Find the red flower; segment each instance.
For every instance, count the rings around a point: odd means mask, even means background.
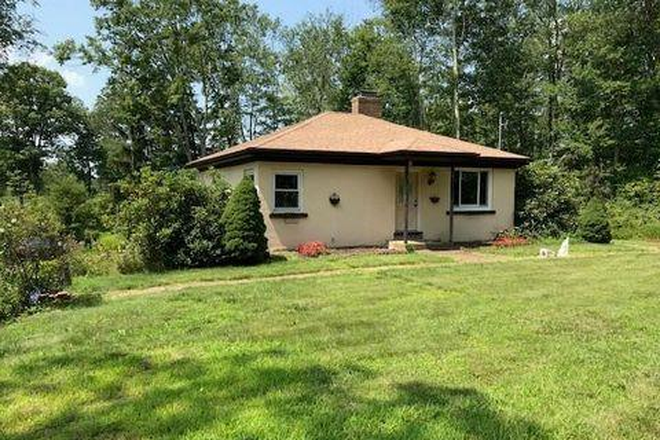
[[[328,248],[323,242],[315,241],[300,244],[297,248],[297,252],[301,255],[307,257],[317,257],[328,253]]]

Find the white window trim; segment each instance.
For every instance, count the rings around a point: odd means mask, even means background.
[[[272,191],[273,213],[298,213],[303,212],[303,175],[302,171],[274,171],[272,178]],[[280,208],[276,207],[276,176],[279,175],[297,176],[298,182],[298,208]],[[282,191],[287,191],[292,192],[295,190],[279,190]]]
[[[458,204],[453,207],[453,211],[487,211],[492,209],[493,185],[493,169],[485,168],[456,168],[454,173],[465,172],[475,172],[479,173],[484,172],[488,172],[487,205],[464,205],[460,204],[461,198],[461,178],[458,179],[458,188],[453,189],[458,192]],[[477,195],[477,201],[480,200],[481,185],[480,184],[481,174],[478,174]],[[450,203],[454,203],[450,193]]]

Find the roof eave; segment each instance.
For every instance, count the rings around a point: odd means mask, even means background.
[[[443,166],[447,165],[468,166],[484,166],[510,168],[517,168],[528,164],[530,159],[523,156],[498,158],[481,156],[477,153],[467,152],[438,152],[401,150],[382,153],[371,153],[307,150],[267,149],[253,147],[230,153],[224,154],[218,157],[210,157],[198,159],[187,164],[186,168],[194,168],[202,170],[217,166],[230,166],[255,161],[277,161],[317,163],[359,164],[372,165],[394,165],[410,160],[419,165],[430,165]]]

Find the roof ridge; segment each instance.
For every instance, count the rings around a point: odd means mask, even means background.
[[[386,119],[374,117],[362,114],[358,114],[357,116],[365,117],[371,119],[373,119],[385,124],[395,127],[399,129],[403,128],[412,132],[416,134],[410,141],[406,143],[406,147],[410,147],[423,141],[418,136],[429,136],[439,137],[450,140],[455,141],[471,143],[460,139],[453,138],[417,128],[408,126],[403,124],[400,124],[386,120]],[[460,148],[452,147],[447,147],[453,150],[459,152],[461,152]]]
[[[375,119],[389,125],[399,128],[403,128],[424,136],[432,136],[453,142],[463,143],[481,149],[496,151],[504,151],[500,149],[480,144],[462,139],[449,136],[418,128],[408,126],[403,124],[399,124],[382,118],[378,118],[362,114],[357,115],[371,119]],[[416,137],[406,144],[409,147],[420,142],[420,138]],[[448,147],[456,151],[461,151],[461,147]],[[526,157],[515,153],[505,152],[509,154],[521,157]]]
[[[259,143],[259,145],[264,145],[271,142],[276,139],[278,139],[286,134],[293,132],[300,129],[321,118],[326,116],[333,112],[326,111],[309,118],[305,120],[284,128],[280,131],[275,132],[263,137],[268,137],[268,139],[262,143]]]

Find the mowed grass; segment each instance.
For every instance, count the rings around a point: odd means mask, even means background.
[[[409,265],[405,260],[433,256],[401,255],[400,265],[378,263],[382,257],[372,257],[370,267],[383,264],[384,270],[356,270],[331,276],[283,280],[264,280],[107,300],[93,306],[56,310],[26,317],[0,328],[0,439],[137,438],[248,439],[660,439],[660,255],[641,247],[626,252],[601,252],[563,260],[513,259],[482,264]],[[233,278],[245,278],[264,268],[227,269]],[[323,271],[324,259],[289,263],[319,265]],[[345,264],[329,258],[328,267]],[[293,270],[283,261],[282,271]]]
[[[73,289],[79,293],[101,293],[113,290],[129,290],[160,286],[164,286],[200,282],[241,280],[301,274],[310,274],[327,271],[388,266],[404,266],[411,265],[452,263],[453,259],[441,255],[430,253],[400,254],[381,254],[367,253],[351,255],[341,254],[328,255],[322,258],[312,259],[301,258],[296,253],[289,252],[275,255],[270,262],[249,268],[241,267],[227,267],[181,270],[172,271],[161,273],[140,273],[128,275],[117,274],[104,276],[88,277],[79,277],[74,280]]]

